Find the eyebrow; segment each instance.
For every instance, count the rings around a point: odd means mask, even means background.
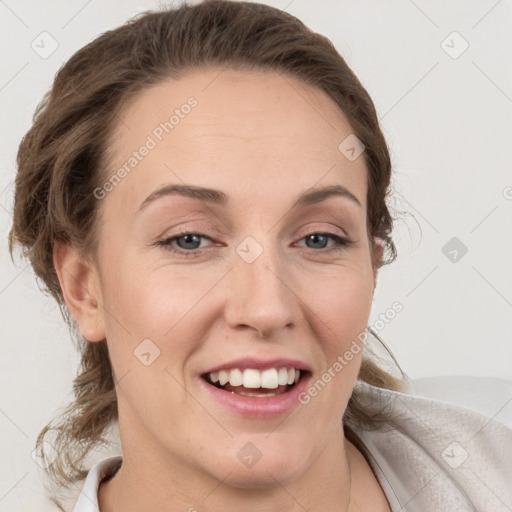
[[[221,191],[214,189],[191,185],[186,185],[175,184],[163,186],[151,193],[142,203],[139,208],[139,211],[145,208],[150,204],[163,197],[173,195],[178,195],[193,198],[208,203],[222,205],[226,205],[229,201],[229,196]],[[356,196],[345,187],[341,185],[332,185],[321,188],[312,189],[301,194],[292,206],[292,208],[305,206],[320,203],[332,197],[340,197],[348,199],[360,207],[363,207]]]

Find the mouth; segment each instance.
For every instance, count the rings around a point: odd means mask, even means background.
[[[252,397],[271,397],[280,395],[290,392],[299,382],[305,375],[307,371],[292,367],[283,367],[268,368],[263,370],[255,368],[245,368],[247,369],[234,368],[201,374],[201,376],[208,384],[226,392],[233,394]]]
[[[222,408],[236,415],[251,418],[275,418],[289,413],[295,408],[301,405],[300,396],[307,389],[308,383],[312,376],[311,370],[304,364],[299,361],[285,360],[264,361],[252,359],[244,359],[230,364],[213,368],[206,372],[200,374],[200,381],[208,399]]]

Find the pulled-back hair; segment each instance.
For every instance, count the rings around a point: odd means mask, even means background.
[[[94,256],[98,237],[98,200],[93,192],[109,175],[106,156],[107,142],[113,131],[122,104],[148,86],[170,78],[178,79],[189,71],[211,67],[273,71],[298,79],[323,91],[338,105],[348,120],[354,133],[366,146],[363,155],[367,169],[367,229],[372,255],[374,238],[381,239],[385,249],[383,258],[375,264],[379,266],[393,262],[397,254],[391,235],[393,220],[386,204],[391,176],[390,156],[372,100],[356,76],[327,38],[310,30],[294,16],[273,7],[244,1],[207,0],[201,3],[142,13],[118,28],[104,33],[74,54],[57,73],[52,87],[36,110],[32,125],[19,146],[15,184],[14,220],[9,236],[11,256],[16,244],[22,246],[44,288],[55,298],[78,344],[82,364],[73,385],[75,398],[57,421],[51,423],[40,433],[37,444],[42,453],[45,436],[51,432],[55,435],[52,444],[59,456],[48,468],[55,481],[68,484],[85,476],[83,462],[90,451],[104,441],[104,434],[117,419],[117,401],[113,375],[106,340],[92,343],[83,339],[65,304],[53,260],[54,245],[58,241],[75,244],[85,255]],[[365,353],[358,378],[373,385],[399,391],[402,381],[389,373]],[[357,401],[357,394],[353,394],[347,407],[346,418],[368,424],[376,421],[370,410]]]

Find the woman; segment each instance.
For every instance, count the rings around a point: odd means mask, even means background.
[[[69,496],[56,491],[52,502],[62,511],[140,511],[320,510],[324,511],[489,510],[510,502],[512,432],[501,424],[471,411],[407,394],[407,380],[389,375],[363,347],[379,267],[397,256],[391,236],[392,219],[385,202],[391,177],[390,158],[371,98],[330,42],[287,13],[260,4],[214,0],[145,15],[101,36],[73,56],[61,70],[19,149],[14,218],[10,241],[26,247],[34,269],[66,313],[82,342],[82,369],[74,384],[76,399],[59,423],[49,425],[39,436],[40,449],[47,438],[57,457],[48,464],[56,483],[68,485]],[[86,458],[118,424],[122,456],[105,458],[90,468]]]

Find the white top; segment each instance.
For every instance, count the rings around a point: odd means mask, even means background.
[[[348,437],[358,446],[369,462],[389,502],[393,512],[472,512],[512,511],[512,430],[496,419],[499,411],[495,411],[495,419],[469,409],[438,400],[377,388],[358,381],[355,390],[362,398],[379,407],[385,407],[391,416],[391,421],[378,430],[365,430],[348,423]],[[68,504],[60,504],[65,512],[99,512],[97,494],[101,480],[116,471],[122,461],[121,457],[110,457],[102,460],[90,470],[79,495],[75,494]],[[502,408],[512,403],[512,394]]]

